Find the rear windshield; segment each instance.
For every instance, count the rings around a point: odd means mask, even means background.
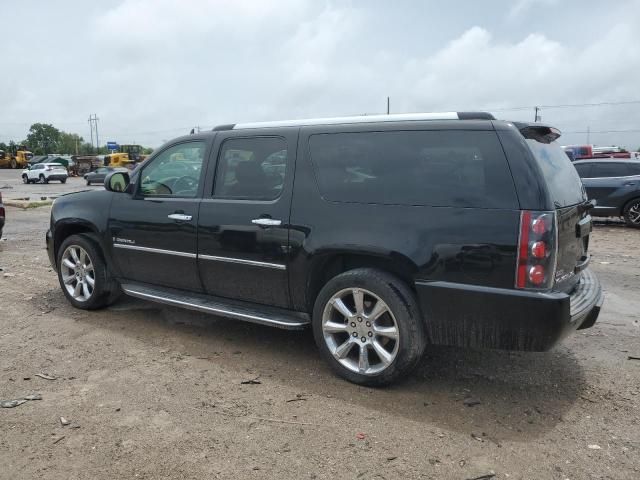
[[[542,143],[536,140],[528,139],[526,141],[538,162],[555,205],[561,207],[573,205],[583,202],[585,198],[584,192],[581,180],[575,167],[559,145],[555,142],[549,143]]]
[[[468,207],[487,208],[518,208],[515,190],[507,162],[495,132],[491,131],[399,131],[317,134],[310,136],[310,152],[322,197],[332,201],[383,204]]]

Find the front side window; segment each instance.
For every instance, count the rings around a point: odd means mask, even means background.
[[[219,156],[214,189],[214,196],[220,198],[258,200],[274,200],[279,196],[283,188],[287,162],[287,146],[285,140],[279,137],[228,138],[222,145]]]
[[[168,196],[192,198],[196,196],[201,176],[205,149],[205,143],[201,141],[195,141],[172,146],[161,153],[148,165],[141,171],[141,193],[145,196]]]

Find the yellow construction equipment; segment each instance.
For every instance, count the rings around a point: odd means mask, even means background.
[[[32,152],[27,150],[26,146],[19,146],[8,152],[0,150],[0,168],[10,168],[14,169],[19,168],[25,168],[29,165],[29,161],[33,156]]]

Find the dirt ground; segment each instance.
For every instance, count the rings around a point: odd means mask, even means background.
[[[92,312],[76,310],[67,303],[48,264],[44,243],[49,207],[30,210],[7,209],[6,239],[0,245],[0,399],[13,399],[39,393],[43,398],[0,410],[0,479],[111,479],[115,478],[382,479],[640,479],[640,361],[628,357],[640,357],[640,233],[617,224],[598,225],[592,236],[593,267],[607,291],[605,304],[597,326],[577,333],[550,353],[515,353],[431,347],[420,366],[406,382],[387,389],[367,389],[337,379],[318,356],[310,332],[288,332],[126,299],[107,310]],[[39,372],[56,378],[52,381],[37,376]],[[465,407],[469,397],[481,403]],[[61,426],[60,416],[71,422]]]

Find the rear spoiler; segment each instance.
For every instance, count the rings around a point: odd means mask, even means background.
[[[538,123],[532,123],[512,122],[526,139],[530,139],[538,141],[538,142],[547,144],[556,140],[561,136],[561,132],[556,128],[551,126]]]

